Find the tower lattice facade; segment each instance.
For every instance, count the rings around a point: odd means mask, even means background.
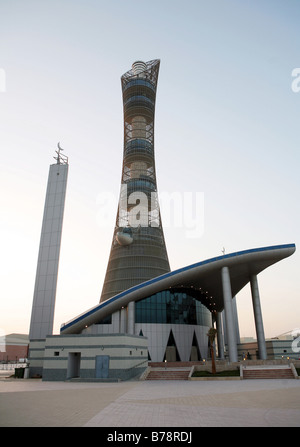
[[[137,61],[132,65],[132,69],[122,75],[121,80],[123,99],[124,121],[124,148],[120,198],[110,255],[100,302],[104,301],[113,296],[136,285],[170,271],[170,269],[162,226],[158,201],[154,149],[154,123],[156,94],[160,60],[153,60],[148,62]]]

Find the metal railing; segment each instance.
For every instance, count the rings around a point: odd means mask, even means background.
[[[27,364],[26,362],[17,362],[13,363],[0,363],[0,371],[10,371],[15,369],[16,368],[24,368],[28,365]]]

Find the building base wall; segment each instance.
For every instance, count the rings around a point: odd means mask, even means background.
[[[166,359],[169,361],[179,361],[183,362],[190,361],[197,361],[207,359],[209,355],[208,344],[208,339],[207,335],[209,328],[208,326],[177,324],[138,323],[134,323],[134,330],[135,336],[142,336],[147,337],[148,343],[149,361],[156,362],[161,362]],[[126,322],[123,322],[118,311],[112,315],[112,320],[111,324],[95,324],[83,330],[81,334],[101,334],[109,335],[119,331],[120,325],[126,330]]]
[[[46,339],[37,339],[35,340],[30,340],[29,347],[28,362],[29,360],[29,378],[31,378],[44,375],[43,374],[44,355]]]
[[[148,338],[149,359],[153,362],[173,361],[186,362],[191,360],[198,361],[208,358],[208,339],[207,334],[209,327],[197,325],[170,324],[135,323],[135,333],[137,334],[141,333]]]
[[[41,375],[44,381],[63,381],[72,379],[105,381],[116,380],[128,380],[141,374],[148,366],[148,358],[147,339],[144,337],[125,334],[95,335],[89,335],[78,334],[74,335],[60,335],[48,336],[44,342],[44,349],[42,341],[36,341],[32,343],[31,350],[32,356],[30,359],[30,378],[37,374]]]

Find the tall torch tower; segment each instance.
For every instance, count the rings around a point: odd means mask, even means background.
[[[113,296],[131,287],[170,271],[170,269],[161,221],[157,193],[154,151],[154,122],[156,94],[160,60],[154,60],[147,62],[136,61],[132,66],[132,68],[121,77],[124,115],[124,146],[120,198],[110,255],[100,302],[104,301]]]

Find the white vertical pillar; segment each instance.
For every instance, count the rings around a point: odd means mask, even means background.
[[[127,331],[127,309],[123,307],[122,307],[120,311],[120,333],[126,333]]]
[[[134,335],[135,331],[135,303],[136,302],[132,301],[128,304],[128,313],[127,318],[128,316],[128,322],[127,327],[128,329],[128,333]]]
[[[228,267],[223,267],[221,272],[222,276],[223,295],[224,303],[225,316],[226,326],[227,340],[228,344],[229,360],[231,362],[237,362],[238,358],[237,352],[236,335],[236,329],[232,306],[232,295],[230,277],[229,271]]]
[[[226,345],[228,344],[227,341],[226,324],[225,310],[223,310],[221,314],[222,316],[222,324],[223,328],[224,340],[224,344]]]
[[[35,285],[30,326],[29,335],[29,340],[40,339],[45,339],[47,335],[52,335],[55,305],[58,271],[60,250],[66,189],[68,172],[68,164],[58,163],[50,166],[45,203],[38,258]]]
[[[232,300],[233,314],[235,322],[236,334],[236,340],[239,345],[240,342],[240,334],[239,329],[238,314],[237,309],[236,296],[234,296]]]
[[[257,339],[259,355],[260,359],[263,360],[267,359],[267,356],[265,339],[263,323],[261,308],[260,301],[259,290],[258,286],[257,275],[252,275],[250,279],[253,306],[255,323],[256,329]]]
[[[224,339],[222,327],[222,316],[220,312],[217,312],[216,319],[217,336],[218,348],[218,355],[219,359],[224,359]]]
[[[119,333],[120,331],[120,311],[117,311],[112,314],[112,329],[113,333]]]

